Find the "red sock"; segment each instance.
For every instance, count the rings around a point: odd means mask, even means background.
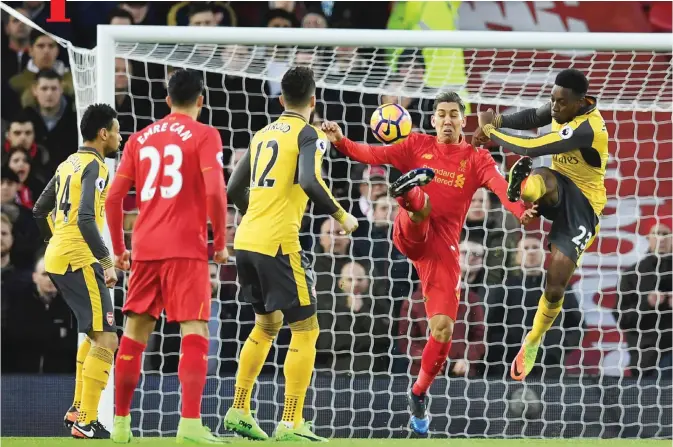
[[[426,393],[432,383],[447,359],[451,344],[451,341],[444,343],[438,342],[431,335],[422,353],[421,366],[420,372],[412,389],[413,393],[419,396]]]
[[[142,354],[147,346],[126,336],[122,336],[116,359],[114,374],[115,396],[115,415],[120,416],[129,416],[133,395],[138,383],[140,377],[142,362]]]
[[[421,211],[425,205],[425,196],[424,192],[419,188],[421,187],[416,186],[401,196],[396,198],[399,205],[404,209],[408,211],[415,212]]]
[[[207,369],[208,339],[196,334],[190,334],[182,337],[181,355],[178,368],[178,377],[181,385],[182,393],[182,409],[181,416],[185,418],[200,418],[202,396],[206,381]]]

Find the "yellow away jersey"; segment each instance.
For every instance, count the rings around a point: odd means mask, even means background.
[[[79,151],[69,156],[67,160],[60,164],[52,182],[55,186],[55,201],[53,234],[49,242],[45,256],[45,268],[49,273],[64,274],[70,265],[73,271],[98,261],[83,236],[78,223],[80,215],[94,216],[96,225],[100,234],[102,234],[104,223],[104,204],[109,185],[108,178],[108,170],[102,158],[92,149],[82,147]]]
[[[571,122],[561,124],[552,119],[550,104],[541,107],[537,112],[533,109],[503,117],[497,117],[500,121],[497,126],[525,129],[539,127],[552,123],[552,132],[535,137],[518,136],[498,129],[492,124],[485,125],[483,130],[490,139],[504,148],[522,156],[540,156],[553,154],[551,169],[558,171],[575,183],[589,201],[596,215],[600,216],[607,201],[604,180],[608,158],[608,134],[603,118],[597,109],[595,97],[587,97],[589,102]]]
[[[283,255],[300,251],[299,232],[301,223],[309,198],[299,182],[301,170],[309,171],[316,187],[310,189],[314,203],[316,197],[320,199],[321,205],[326,203],[330,211],[343,212],[342,208],[335,201],[321,177],[321,167],[323,155],[329,147],[329,142],[324,133],[315,127],[310,125],[299,115],[286,111],[279,119],[257,132],[251,142],[248,154],[238,163],[249,163],[236,169],[249,172],[249,196],[247,210],[236,232],[234,249],[253,251],[274,257],[280,250]],[[234,182],[235,172],[230,183]]]
[[[579,116],[569,123],[563,124],[552,121],[552,131],[557,133],[563,138],[570,138],[574,132],[583,132],[593,137],[589,147],[576,148],[568,152],[553,155],[551,169],[558,171],[573,181],[588,199],[597,216],[600,216],[607,201],[606,189],[604,181],[608,159],[608,133],[603,119],[598,109],[594,108],[590,112]],[[596,157],[596,152],[598,157],[595,161],[591,159]]]

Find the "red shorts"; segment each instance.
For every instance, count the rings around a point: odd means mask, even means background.
[[[124,313],[148,314],[157,320],[165,307],[167,320],[180,322],[197,320],[208,321],[210,317],[210,308],[211,294],[210,275],[207,261],[183,258],[145,261],[134,261],[132,265],[126,300],[123,309]]]
[[[459,251],[457,246],[450,246],[449,242],[439,237],[433,232],[428,220],[418,224],[411,221],[407,212],[401,210],[395,221],[393,231],[393,242],[398,249],[413,262],[419,276],[425,303],[426,313],[428,318],[438,315],[446,315],[456,321],[460,297],[460,276]]]

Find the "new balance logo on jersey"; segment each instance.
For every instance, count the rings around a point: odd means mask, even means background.
[[[433,158],[433,155],[428,153],[422,155],[422,158],[425,159],[429,160]]]
[[[119,358],[119,360],[129,361],[134,359],[134,356],[132,355],[121,355],[117,358]]]

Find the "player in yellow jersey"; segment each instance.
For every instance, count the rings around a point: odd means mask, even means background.
[[[592,244],[599,230],[599,218],[607,201],[604,180],[608,156],[608,135],[604,121],[597,107],[597,99],[587,95],[589,83],[584,74],[574,69],[566,69],[557,75],[551,94],[551,101],[538,109],[531,109],[508,115],[494,115],[492,110],[479,114],[479,124],[484,135],[507,150],[523,156],[512,168],[509,175],[508,199],[512,202],[521,198],[526,202],[537,203],[539,213],[553,222],[548,238],[552,257],[547,269],[545,290],[534,318],[533,328],[527,335],[521,348],[511,367],[511,377],[516,380],[523,380],[533,369],[542,339],[562,309],[564,293],[584,251]],[[539,128],[551,124],[551,132],[532,138],[520,137],[499,128],[524,129]],[[553,155],[551,167],[532,169],[531,157]]]
[[[35,204],[34,215],[48,244],[45,256],[45,269],[77,318],[79,331],[88,335],[77,351],[76,385],[73,404],[66,414],[64,422],[75,438],[107,439],[111,436],[98,420],[98,406],[101,394],[106,385],[118,342],[111,299],[108,290],[117,280],[112,260],[101,236],[104,224],[104,204],[109,182],[105,158],[116,154],[121,142],[117,113],[107,104],[95,104],[88,107],[83,115],[80,127],[84,144],[58,167],[55,174]]]
[[[314,277],[302,252],[299,240],[300,224],[309,199],[320,209],[340,222],[346,232],[350,233],[357,228],[357,220],[338,204],[321,178],[321,161],[330,144],[324,133],[308,123],[315,104],[315,84],[312,69],[296,66],[285,73],[281,82],[281,103],[285,110],[281,117],[255,134],[248,150],[233,172],[228,185],[229,197],[245,215],[236,233],[234,244],[239,282],[246,300],[253,305],[256,316],[255,325],[241,352],[235,387],[234,403],[225,416],[225,427],[249,439],[264,439],[268,437],[260,428],[250,412],[250,396],[253,385],[262,368],[274,339],[282,326],[284,316],[290,325],[292,336],[284,367],[286,383],[284,412],[275,433],[276,440],[284,441],[303,440],[324,441],[312,432],[302,418],[303,403],[312,375],[316,351],[315,344],[319,333],[314,290]]]

